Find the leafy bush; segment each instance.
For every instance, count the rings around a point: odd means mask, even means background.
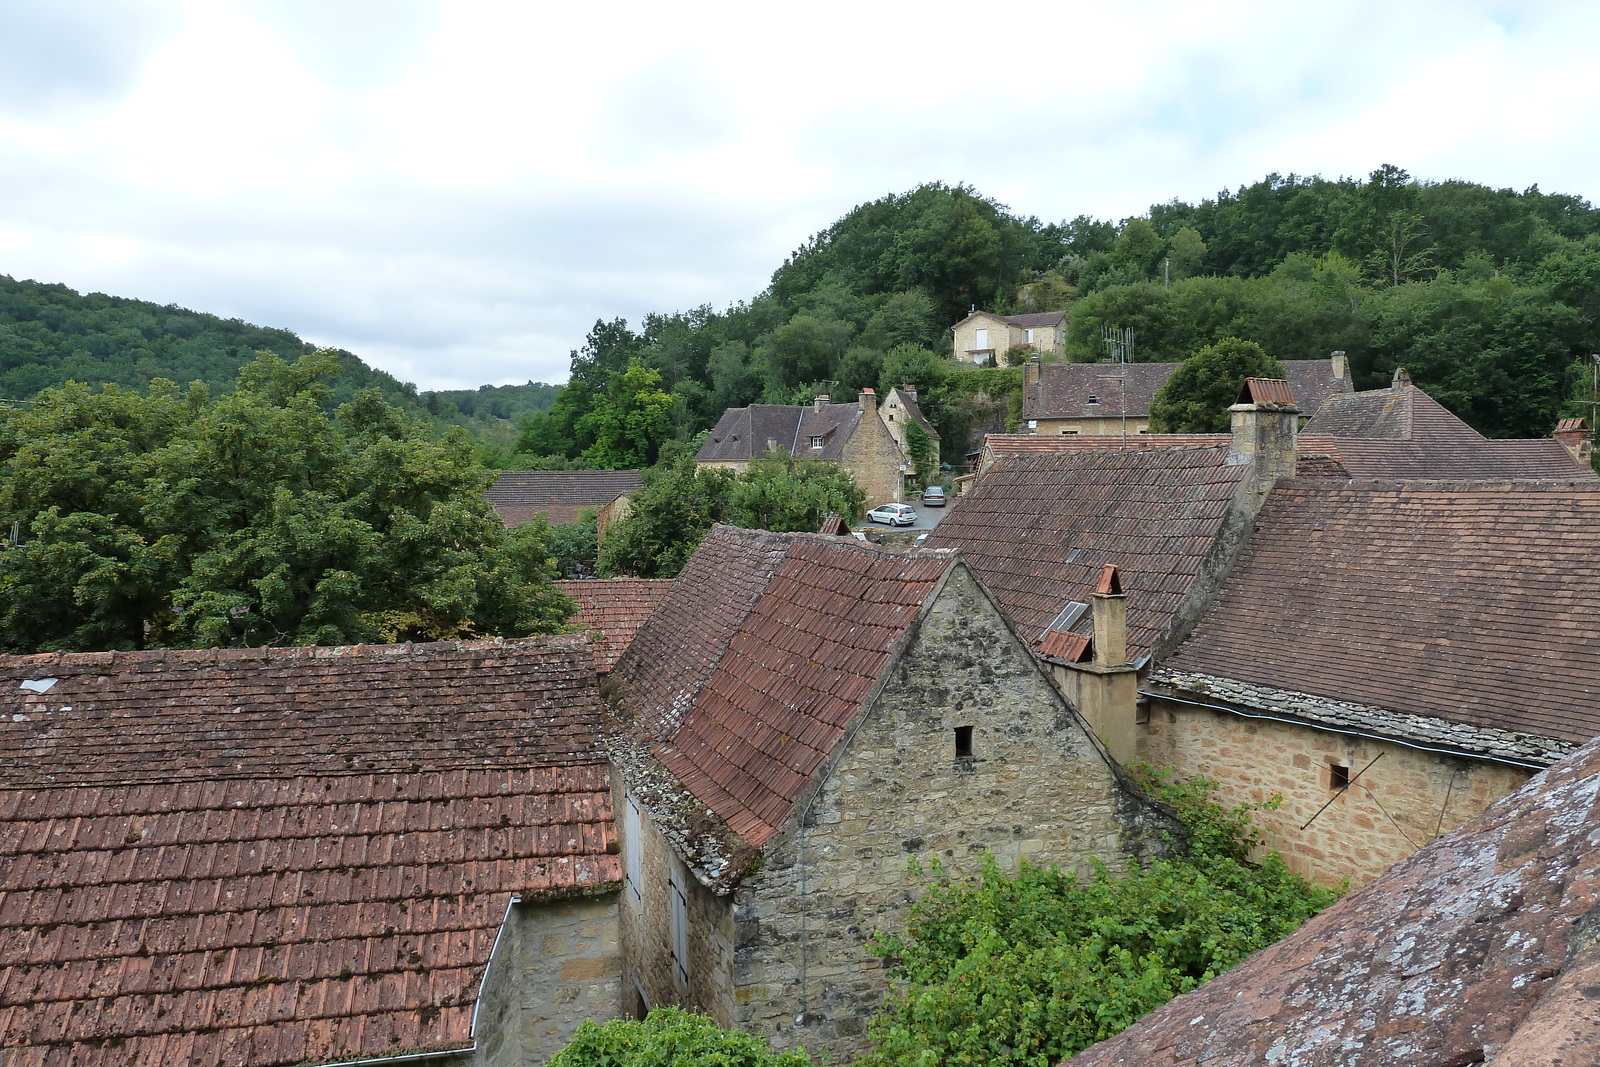
[[[1226,433],[1230,426],[1229,407],[1237,397],[1246,379],[1251,377],[1285,379],[1286,371],[1281,363],[1270,356],[1255,342],[1229,337],[1207,346],[1181,364],[1153,398],[1150,411],[1150,431],[1161,433]]]
[[[708,1018],[671,1007],[652,1010],[644,1021],[614,1020],[601,1026],[589,1020],[581,1024],[570,1043],[551,1060],[549,1067],[809,1067],[813,1063],[804,1052],[774,1053],[758,1038],[739,1032],[720,1029]]]
[[[1046,1067],[1123,1029],[1170,998],[1193,988],[1289,933],[1337,896],[1290,873],[1274,852],[1253,863],[1247,858],[1259,841],[1245,807],[1225,810],[1211,798],[1212,782],[1152,777],[1149,784],[1175,806],[1190,832],[1190,855],[1115,876],[1101,865],[1089,879],[1025,864],[1015,877],[1002,873],[988,856],[976,882],[954,882],[935,862],[932,885],[912,910],[905,937],[883,936],[872,950],[889,961],[892,973],[908,983],[872,1025],[873,1052],[858,1062],[875,1067],[1013,1063]]]

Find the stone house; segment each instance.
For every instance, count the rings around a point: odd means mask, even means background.
[[[1234,434],[1158,446],[1072,439],[1049,449],[1004,450],[929,539],[930,547],[957,547],[1117,758],[1146,760],[1217,780],[1230,804],[1284,799],[1257,819],[1294,870],[1326,880],[1363,882],[1477,811],[1599,730],[1600,650],[1579,636],[1595,632],[1589,606],[1600,597],[1600,485],[1551,441],[1539,447],[1414,433],[1410,440],[1321,436],[1320,450],[1356,448],[1306,460],[1291,397],[1253,379],[1234,411]],[[1091,606],[1120,599],[1102,583],[1113,564],[1127,619],[1127,650],[1098,648]],[[1414,427],[1436,418],[1436,404],[1406,387],[1399,396],[1333,400],[1403,413]],[[1508,458],[1545,460],[1568,480],[1487,482],[1469,477],[1476,470],[1506,470]],[[1438,479],[1352,479],[1343,463],[1414,472],[1429,454]]]
[[[1067,320],[1066,312],[1061,311],[1004,316],[974,309],[969,315],[951,327],[953,338],[952,356],[956,361],[984,365],[996,364],[1011,349],[1025,348],[1041,354],[1063,355],[1065,351]]]
[[[363,647],[121,652],[0,656],[0,1059],[18,1065],[265,1067],[357,1061],[495,1067],[544,1062],[585,1018],[619,1011],[621,973],[616,903],[623,878],[598,727],[601,709],[589,647],[581,636]]]
[[[879,414],[875,389],[862,389],[856,404],[833,404],[827,395],[819,395],[811,405],[754,405],[726,410],[695,456],[698,466],[744,471],[753,461],[774,455],[833,462],[850,471],[867,496],[867,507],[903,500],[905,476],[911,469],[910,461]]]
[[[1148,432],[1151,402],[1180,364],[1175,362],[1153,363],[1029,363],[1024,368],[1023,417],[1030,432],[1038,434],[1135,435]],[[1348,361],[1341,351],[1324,360],[1284,360],[1290,391],[1304,414],[1317,412],[1328,398],[1353,391]]]
[[[509,528],[529,520],[541,513],[551,525],[558,525],[577,521],[584,509],[594,509],[597,513],[597,530],[602,538],[608,525],[626,516],[630,496],[642,485],[640,470],[614,471],[503,471],[486,493],[495,512]]]
[[[865,952],[876,931],[900,929],[921,882],[907,860],[937,854],[957,871],[971,871],[986,850],[1011,869],[1022,860],[1082,869],[1094,858],[1113,866],[1164,849],[1176,823],[1128,783],[1046,676],[971,570],[953,553],[883,548],[814,534],[771,534],[716,527],[622,656],[608,684],[616,721],[609,739],[626,870],[621,912],[626,994],[635,1009],[674,1003],[707,1013],[720,1024],[763,1035],[779,1049],[826,1046],[845,1059],[865,1048],[865,1026],[887,988],[881,961]]]
[[[1070,1067],[1158,1067],[1283,1065],[1287,1067],[1450,1067],[1491,1063],[1498,1067],[1591,1067],[1600,1062],[1600,1014],[1594,1010],[1594,991],[1600,979],[1600,947],[1593,933],[1600,913],[1600,807],[1600,742],[1591,742],[1456,830],[1442,837],[1305,924],[1294,934],[1153,1012],[1126,1030],[1066,1061]]]
[[[937,471],[941,462],[940,449],[940,436],[919,407],[916,385],[906,385],[892,388],[884,399],[880,412],[885,424],[896,444],[909,460],[910,452],[907,441],[907,426],[914,422],[926,433],[930,443],[933,469]]]

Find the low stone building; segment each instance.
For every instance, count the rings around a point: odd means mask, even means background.
[[[591,650],[580,636],[368,647],[119,652],[0,657],[0,1059],[11,1065],[256,1067],[360,1061],[493,1067],[543,1063],[584,1019],[618,1012],[621,974],[616,902],[621,881]]]
[[[1026,349],[1036,353],[1059,355],[1065,354],[1067,319],[1066,311],[1060,311],[1004,316],[974,309],[969,315],[951,327],[953,346],[952,357],[959,362],[993,366],[1012,349]]]
[[[678,1003],[767,1038],[778,1048],[826,1046],[843,1058],[864,1048],[866,1024],[888,987],[879,961],[864,950],[876,932],[900,929],[922,883],[907,861],[933,853],[957,871],[974,870],[984,851],[1010,869],[1023,860],[1085,870],[1093,859],[1112,866],[1165,849],[1177,826],[1165,811],[1131,786],[1040,669],[974,574],[954,554],[884,548],[812,534],[777,535],[716,527],[619,661],[610,685],[618,723],[608,745],[615,765],[625,870],[621,923],[629,994],[637,1008]]]
[[[608,525],[626,516],[630,495],[640,488],[642,481],[640,470],[613,471],[504,471],[486,493],[495,512],[508,527],[529,521],[536,515],[543,515],[550,524],[559,525],[577,521],[586,509],[596,512],[597,529],[602,538]]]
[[[1438,840],[1313,919],[1287,938],[1144,1017],[1132,1027],[1066,1061],[1072,1067],[1368,1067],[1464,1067],[1594,1067],[1600,1063],[1600,1015],[1594,1008],[1600,976],[1600,805],[1600,742],[1592,742],[1455,831]]]
[[[698,466],[744,471],[753,461],[772,456],[832,461],[850,472],[867,496],[867,507],[903,500],[905,476],[911,469],[911,463],[880,415],[875,390],[863,388],[856,404],[833,404],[828,396],[819,394],[811,405],[754,405],[726,410],[695,456]]]
[[[892,388],[884,399],[880,413],[891,436],[902,451],[910,459],[910,450],[907,438],[908,426],[914,423],[927,435],[931,449],[931,460],[934,471],[938,471],[941,460],[940,449],[940,436],[921,410],[915,384]]]
[[[1053,363],[1029,362],[1024,369],[1023,417],[1030,432],[1042,435],[1137,435],[1148,431],[1152,399],[1181,364],[1174,362],[1150,363]],[[1316,413],[1328,398],[1354,391],[1348,363],[1342,351],[1325,360],[1283,360],[1290,391],[1303,414]]]

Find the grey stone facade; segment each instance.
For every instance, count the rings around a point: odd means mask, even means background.
[[[1177,823],[1131,788],[1023,646],[967,568],[957,564],[880,678],[879,687],[785,824],[728,896],[689,880],[688,983],[677,983],[671,956],[668,868],[676,859],[666,836],[645,811],[640,822],[640,893],[623,890],[623,941],[631,996],[696,1008],[724,1024],[762,1035],[778,1049],[825,1047],[845,1061],[865,1048],[866,1024],[890,987],[879,960],[865,950],[876,933],[903,930],[908,908],[924,885],[907,861],[937,855],[956,876],[974,875],[985,852],[992,852],[1003,869],[1015,869],[1021,861],[1088,871],[1092,858],[1118,869],[1128,858],[1161,850]],[[956,755],[959,728],[970,729],[970,756]],[[619,777],[618,811],[626,803]]]

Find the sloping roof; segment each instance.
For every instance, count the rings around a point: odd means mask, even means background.
[[[1600,591],[1600,486],[1575,484],[1339,482],[1294,478],[1272,491],[1244,554],[1192,635],[1162,666],[1471,724],[1582,743],[1600,732],[1600,648],[1596,612]]]
[[[587,632],[593,645],[597,671],[608,673],[655,607],[665,596],[672,581],[660,579],[614,578],[564,581],[554,583],[560,590],[573,599],[578,607],[570,624]]]
[[[1001,317],[1006,323],[1023,328],[1043,328],[1056,327],[1062,324],[1067,318],[1067,312],[1063,310],[1047,312],[1031,313]]]
[[[781,452],[806,458],[837,460],[845,444],[851,437],[863,413],[858,402],[815,405],[756,405],[727,409],[706,439],[696,456],[698,462],[742,462],[761,458],[769,452],[769,441]],[[822,449],[810,449],[811,437],[822,437]]]
[[[8,1065],[170,1063],[264,1067],[469,1046],[474,1006],[510,898],[597,891],[620,881],[606,770],[597,753],[598,700],[589,649],[581,637],[342,648],[67,654],[0,658],[0,1048]]]
[[[1576,459],[1554,439],[1488,440],[1403,376],[1391,387],[1329,398],[1306,425],[1301,435],[1301,449],[1334,457],[1355,478],[1426,478],[1595,480],[1594,470]]]
[[[1087,601],[1105,564],[1116,564],[1128,593],[1128,644],[1130,661],[1149,653],[1166,632],[1229,515],[1235,491],[1249,466],[1226,464],[1227,446],[1171,448],[1142,451],[1075,451],[1003,456],[955,505],[926,541],[928,548],[956,548],[989,589],[1026,642],[1035,642],[1069,602]],[[1090,619],[1079,618],[1073,631],[1088,634]]]
[[[1165,362],[1161,363],[1045,363],[1038,365],[1039,377],[1033,388],[1024,388],[1023,417],[1030,419],[1121,417],[1126,396],[1126,414],[1130,417],[1148,418],[1153,398],[1181,363]],[[1282,360],[1287,373],[1290,393],[1303,412],[1317,411],[1329,397],[1350,392],[1353,387],[1348,377],[1335,378],[1331,360]]]
[[[994,456],[1065,452],[1146,450],[1179,447],[1210,447],[1230,444],[1231,434],[1150,434],[1131,433],[1125,436],[1117,434],[985,434],[984,445]]]
[[[576,521],[582,508],[603,508],[621,496],[637,490],[642,483],[640,470],[618,470],[614,471],[504,471],[487,491],[491,506],[508,526],[531,520],[534,515],[543,512],[552,525]]]
[[[936,441],[940,439],[937,431],[921,410],[915,391],[896,387],[890,393],[897,395],[905,408],[909,418],[918,423],[931,438]]]
[[[1491,1062],[1502,1067],[1591,1067],[1600,1062],[1600,1020],[1592,999],[1600,973],[1600,947],[1594,936],[1600,882],[1600,743],[1596,741],[1305,924],[1296,933],[1143,1018],[1131,1028],[1067,1061],[1073,1067],[1137,1064],[1146,1067],[1378,1067],[1448,1067]]]
[[[627,703],[639,736],[651,743],[652,756],[736,835],[755,848],[770,840],[793,811],[794,804],[859,712],[898,644],[953,561],[949,554],[895,550],[812,534],[772,534],[715,526],[619,662],[615,675],[627,683]]]

